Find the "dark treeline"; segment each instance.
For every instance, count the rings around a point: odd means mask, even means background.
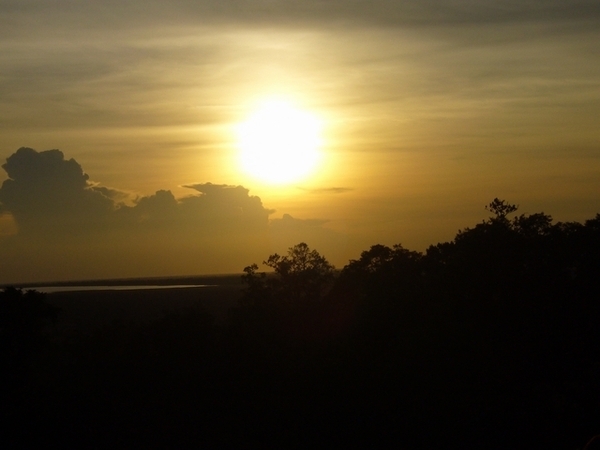
[[[583,223],[554,223],[547,214],[516,215],[517,207],[496,199],[487,207],[492,217],[458,233],[453,241],[430,246],[425,253],[377,244],[337,272],[318,252],[301,243],[284,255],[271,255],[264,263],[273,273],[261,273],[257,265],[248,266],[243,277],[246,287],[237,306],[231,310],[226,321],[217,321],[200,306],[166,313],[157,321],[140,324],[115,323],[97,330],[59,331],[60,313],[37,292],[6,289],[0,296],[0,317],[3,449],[59,442],[69,448],[194,448],[199,447],[306,448],[312,445],[419,449],[444,448],[516,448],[581,449],[600,429],[600,215]]]

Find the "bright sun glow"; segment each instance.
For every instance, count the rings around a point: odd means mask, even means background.
[[[244,122],[238,125],[237,131],[240,154],[240,162],[245,172],[264,182],[275,184],[282,184],[294,182],[305,178],[312,173],[320,159],[321,133],[321,122],[313,115],[307,112],[296,108],[287,102],[279,101],[269,101],[264,103]]]

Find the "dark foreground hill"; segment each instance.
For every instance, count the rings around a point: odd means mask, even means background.
[[[197,308],[202,309],[222,322],[227,316],[227,311],[237,305],[243,288],[237,275],[238,284],[231,284],[200,287],[180,287],[172,289],[107,290],[87,291],[61,292],[52,293],[47,296],[47,301],[61,310],[55,326],[67,330],[77,330],[81,332],[87,332],[111,325],[116,322],[134,325],[147,324],[159,319],[165,314]]]
[[[0,295],[3,362],[3,448],[25,448],[53,443],[76,448],[289,448],[328,447],[424,449],[438,448],[535,449],[580,449],[600,428],[600,216],[582,223],[555,223],[543,213],[507,218],[517,207],[495,199],[488,207],[494,216],[457,234],[455,240],[430,247],[425,254],[377,244],[336,273],[324,257],[301,242],[285,255],[272,255],[264,262],[275,274],[263,277],[256,264],[245,268],[243,292],[238,286],[158,291],[85,293],[43,297],[40,293],[6,290]]]

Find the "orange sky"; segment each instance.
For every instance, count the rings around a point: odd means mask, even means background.
[[[304,240],[340,267],[374,243],[399,244],[420,251],[487,217],[483,206],[497,196],[519,205],[522,213],[544,211],[559,220],[586,220],[600,211],[600,7],[595,1],[404,1],[199,1],[108,2],[21,0],[0,2],[0,161],[10,157],[21,147],[61,150],[65,159],[51,171],[47,157],[21,156],[28,169],[13,178],[16,194],[4,194],[0,227],[0,283],[65,279],[233,272]],[[311,177],[274,188],[241,171],[234,128],[251,114],[257,102],[273,97],[284,98],[323,120],[322,162]],[[89,206],[91,188],[108,200],[104,214]],[[171,191],[175,204],[168,214],[157,206],[161,191]],[[202,193],[207,184],[244,187],[246,193],[225,187]],[[255,214],[265,214],[252,234],[247,229]],[[137,208],[144,197],[153,205],[150,212]],[[99,215],[94,226],[87,220],[92,210]],[[81,174],[70,159],[90,178],[81,184]],[[172,222],[153,223],[173,213]],[[183,204],[179,199],[203,196]],[[0,182],[10,177],[2,170]],[[73,185],[62,182],[72,175]]]

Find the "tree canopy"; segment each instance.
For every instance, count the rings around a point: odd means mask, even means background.
[[[264,272],[258,273],[258,267],[255,263],[245,268],[243,279],[247,286],[245,297],[246,303],[271,302],[286,303],[292,305],[296,305],[318,301],[332,282],[336,268],[315,250],[311,250],[306,243],[302,242],[288,249],[287,255],[283,256],[276,253],[269,256],[262,264],[272,269],[272,273],[268,274]]]

